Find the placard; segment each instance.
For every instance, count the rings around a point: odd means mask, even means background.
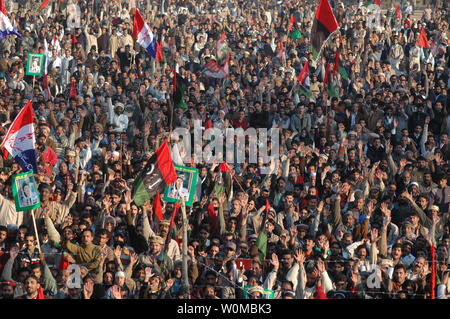
[[[195,192],[196,185],[198,176],[198,169],[186,166],[174,165],[175,170],[177,174],[177,181],[174,183],[166,187],[165,190],[163,200],[167,202],[176,202],[181,200],[181,197],[184,197],[186,207],[187,206],[192,206],[194,200]]]
[[[21,211],[30,210],[40,207],[40,200],[39,195],[33,173],[33,170],[28,172],[13,175],[12,186],[12,190],[16,208],[17,211]]]
[[[26,75],[36,76],[40,76],[42,74],[44,63],[44,54],[36,53],[28,53],[27,60]]]

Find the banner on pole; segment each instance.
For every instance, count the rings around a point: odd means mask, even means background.
[[[37,190],[37,186],[34,178],[33,171],[13,175],[12,190],[16,208],[17,211],[22,211],[35,209],[40,206],[40,201],[39,194]]]

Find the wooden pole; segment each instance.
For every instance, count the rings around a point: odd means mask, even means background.
[[[181,197],[181,207],[183,224],[182,225],[183,236],[182,241],[182,285],[185,298],[188,298],[189,292],[189,280],[188,276],[187,249],[187,227],[188,223],[186,214],[186,210],[185,201],[183,196],[179,196]]]
[[[234,174],[233,177],[233,178],[236,182],[242,191],[245,193],[245,191],[241,185],[236,178]]]
[[[123,152],[123,142],[122,133],[120,133],[120,170],[121,178],[123,178],[123,158],[122,160],[123,154],[122,156]]]
[[[31,212],[33,223],[35,233],[37,244],[37,246],[40,253],[41,251],[39,239],[39,237],[36,224],[35,217],[35,210],[33,209],[32,208]]]

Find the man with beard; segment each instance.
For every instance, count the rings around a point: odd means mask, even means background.
[[[164,242],[166,242],[169,233],[170,227],[170,220],[163,220],[159,222],[158,228],[158,232],[159,233],[155,234],[150,226],[147,216],[146,214],[143,218],[143,232],[144,238],[148,241],[153,237],[157,235],[163,238]],[[170,239],[168,247],[167,254],[173,262],[181,260],[181,255],[180,250],[178,244],[174,239]]]
[[[417,158],[416,167],[413,171],[412,174],[412,179],[417,182],[419,183],[423,182],[426,169],[427,165],[426,159],[422,156],[421,156]]]
[[[280,253],[280,257],[279,268],[273,261],[277,261],[277,255],[272,253],[272,264],[274,265],[274,269],[272,271],[276,273],[276,279],[279,281],[288,281],[292,282],[293,290],[295,290],[297,286],[298,282],[298,277],[299,265],[294,258],[294,254],[291,250],[287,249],[283,249]]]
[[[396,224],[397,225],[401,225],[404,220],[408,217],[410,216],[411,208],[407,195],[407,190],[403,190],[405,191],[401,193],[401,195],[398,199],[397,203],[395,203],[393,208],[392,211],[392,223]]]
[[[54,150],[46,145],[46,143],[47,137],[42,133],[40,133],[37,138],[37,148],[39,155],[39,162],[44,164],[45,170],[46,175],[50,175],[51,171],[52,171],[58,160],[58,158]]]
[[[14,299],[14,294],[16,286],[17,285],[13,282],[9,280],[5,281],[4,281],[1,286],[1,297],[0,299]]]
[[[23,295],[16,298],[17,299],[53,299],[53,298],[45,296],[40,296],[39,291],[40,286],[39,281],[34,275],[29,275],[25,280],[25,288],[26,294]]]
[[[450,197],[450,186],[447,185],[447,177],[446,175],[442,175],[438,178],[438,182],[439,186],[432,190],[430,194],[431,199],[431,203],[439,207],[440,212],[444,213],[448,213],[449,211]]]
[[[173,262],[171,258],[167,255],[163,253],[164,243],[165,243],[163,238],[159,236],[152,236],[149,241],[149,248],[146,252],[142,253],[139,257],[139,263],[144,265],[144,267],[149,266],[154,268],[157,273],[159,273],[165,277],[168,277],[173,270]]]
[[[27,233],[25,236],[25,245],[23,249],[16,253],[17,248],[13,247],[10,252],[10,259],[14,260],[13,261],[12,270],[13,275],[18,270],[24,267],[28,267],[36,263],[41,263],[39,250],[36,246],[36,239],[34,233]],[[5,264],[5,269],[7,267]]]
[[[437,184],[433,182],[432,176],[431,172],[427,169],[423,171],[423,181],[419,183],[419,189],[421,193],[425,193],[427,194],[431,192],[434,188],[437,188]]]
[[[38,188],[41,204],[42,205],[35,210],[36,221],[39,226],[43,222],[43,218],[50,217],[56,228],[62,225],[68,214],[70,209],[74,204],[76,200],[77,193],[71,191],[70,197],[65,204],[59,203],[55,201],[50,200],[53,194],[53,189],[49,184],[45,183],[41,183]],[[28,215],[27,224],[30,228],[32,225],[31,216]],[[77,185],[73,185],[73,189],[77,189]],[[70,186],[67,190],[70,191]]]
[[[312,260],[305,261],[305,254],[300,249],[295,255],[296,261],[300,267],[299,270],[299,279],[298,284],[296,290],[296,297],[300,299],[320,298],[319,296],[326,294],[334,288],[326,270],[325,264],[323,260],[317,259],[316,261]]]

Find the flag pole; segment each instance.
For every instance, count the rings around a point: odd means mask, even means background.
[[[35,233],[37,244],[37,246],[40,253],[41,251],[39,239],[39,237],[36,224],[35,217],[35,209],[32,209],[31,212],[33,223]]]
[[[120,164],[121,162],[120,168],[121,178],[123,178],[123,161],[122,157],[123,151],[123,143],[122,132],[120,135]]]
[[[181,196],[181,207],[183,223],[182,226],[183,235],[182,240],[182,282],[183,292],[185,296],[185,298],[188,298],[189,290],[189,285],[187,257],[187,227],[188,221],[187,221],[185,201],[183,196]]]
[[[234,174],[232,176],[233,178],[236,182],[242,191],[243,192],[245,193],[245,191],[241,185],[236,178]]]

